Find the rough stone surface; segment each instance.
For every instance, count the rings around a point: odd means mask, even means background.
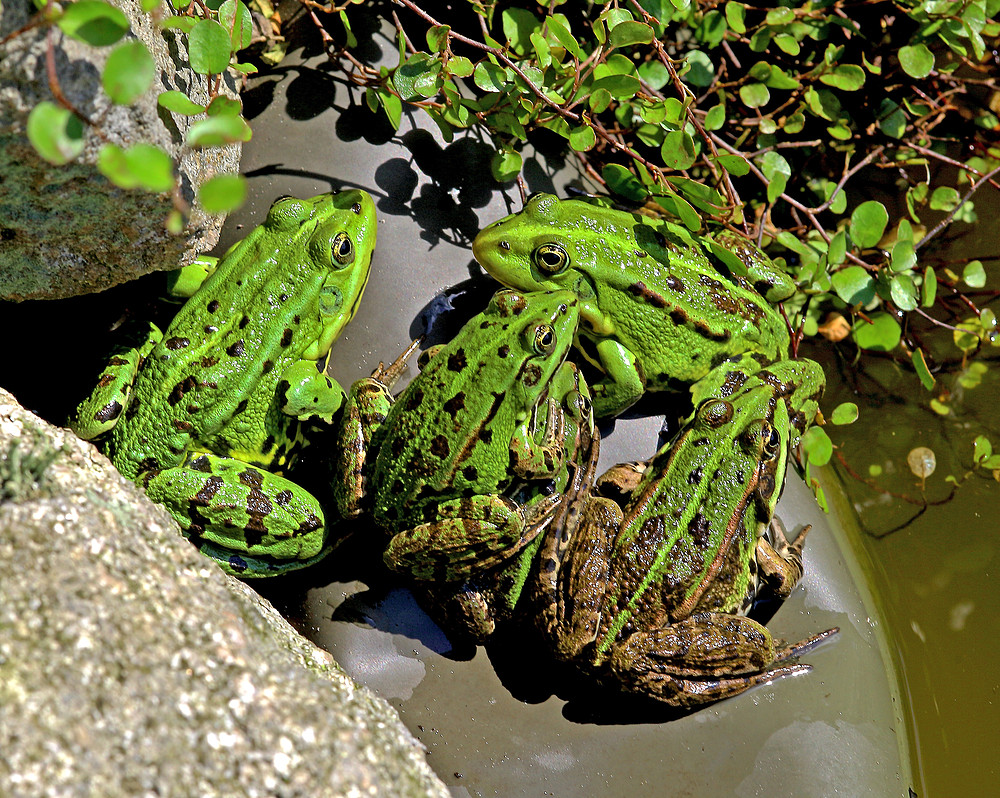
[[[0,596],[0,796],[445,796],[449,793],[424,762],[425,755],[385,702],[353,683],[327,654],[303,639],[252,590],[225,575],[180,538],[170,517],[118,474],[93,447],[29,414],[0,388],[0,559],[4,564]]]
[[[101,74],[112,47],[94,48],[63,35],[57,27],[31,29],[0,46],[0,230],[0,298],[18,301],[37,298],[59,298],[101,290],[156,270],[177,268],[215,245],[223,219],[193,207],[185,235],[170,236],[163,223],[174,202],[169,195],[116,188],[96,168],[97,153],[106,141],[124,147],[141,142],[158,145],[177,160],[182,199],[191,204],[198,186],[213,175],[239,171],[240,145],[194,150],[182,147],[186,132],[196,118],[177,116],[158,108],[156,98],[162,90],[183,89],[195,102],[207,102],[207,80],[187,69],[187,56],[176,33],[158,31],[150,16],[141,12],[138,0],[108,0],[127,14],[135,37],[141,40],[153,54],[156,70],[153,87],[132,106],[113,106],[101,88]],[[42,100],[54,100],[47,79],[46,53],[50,34],[59,86],[70,102],[99,126],[100,135],[88,127],[83,154],[68,166],[52,166],[38,156],[25,135],[28,113]],[[0,4],[0,39],[23,26],[35,11],[31,0],[11,0]],[[231,79],[224,88],[229,96],[237,96]]]

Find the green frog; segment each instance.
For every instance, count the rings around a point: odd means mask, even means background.
[[[563,288],[576,292],[581,305],[577,346],[583,356],[603,373],[603,378],[591,386],[597,416],[617,415],[637,400],[646,390],[657,391],[702,380],[728,358],[746,353],[744,366],[749,369],[751,359],[765,364],[787,357],[789,342],[788,326],[772,305],[794,293],[794,282],[749,241],[729,231],[696,238],[683,226],[608,207],[597,198],[560,200],[549,194],[537,194],[520,211],[483,228],[473,243],[474,256],[493,277],[510,287],[526,291]]]
[[[448,583],[417,583],[415,589],[419,600],[452,637],[466,642],[483,643],[495,632],[499,625],[510,620],[521,605],[520,599],[526,588],[537,578],[538,552],[545,535],[540,534],[509,562],[494,568],[478,571],[467,579]],[[561,526],[570,525],[565,515],[573,509],[562,500],[563,495],[576,495],[592,483],[599,454],[599,435],[594,426],[589,390],[581,372],[572,362],[565,362],[548,385],[547,394],[533,409],[531,425],[537,440],[542,440],[545,432],[541,409],[547,408],[549,399],[557,400],[563,419],[560,445],[563,451],[561,468],[547,480],[523,480],[509,493],[516,503],[529,507],[543,496],[559,496],[561,501],[549,524]]]
[[[187,271],[180,283],[191,295],[163,333],[153,325],[143,343],[112,358],[92,395],[80,405],[71,426],[84,439],[102,438],[102,448],[120,472],[169,509],[187,537],[228,572],[243,577],[268,576],[307,566],[324,557],[330,549],[323,512],[316,498],[283,475],[306,443],[309,425],[329,425],[344,401],[344,391],[324,373],[330,349],[357,309],[369,276],[377,225],[373,200],[365,191],[352,190],[305,199],[281,198],[272,205],[265,221],[217,261]]]
[[[371,379],[359,381],[352,386],[340,428],[338,476],[334,479],[335,500],[342,515],[349,518],[368,508],[373,521],[392,535],[383,556],[389,567],[420,580],[452,581],[500,565],[515,557],[538,536],[555,510],[560,497],[537,490],[521,501],[513,497],[524,483],[548,482],[563,469],[566,436],[561,398],[550,394],[549,385],[564,366],[578,320],[577,296],[567,291],[525,293],[507,290],[496,293],[484,312],[473,317],[448,344],[434,349],[416,377],[394,401],[390,392],[409,350],[387,369],[380,366]]]
[[[552,524],[541,549],[538,624],[559,658],[577,663],[599,679],[673,706],[688,707],[732,696],[777,677],[808,671],[808,665],[786,663],[836,632],[836,628],[789,646],[777,644],[764,626],[745,615],[755,599],[765,596],[786,597],[802,575],[802,532],[792,544],[772,521],[791,442],[817,414],[816,399],[824,384],[821,367],[809,360],[785,360],[749,374],[740,370],[738,358],[723,366],[722,388],[701,402],[690,422],[648,462],[615,467],[600,478],[593,492],[584,489],[565,501],[573,508],[566,524]]]

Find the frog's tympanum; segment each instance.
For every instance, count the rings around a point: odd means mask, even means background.
[[[342,471],[333,481],[339,509],[347,517],[368,509],[373,520],[392,535],[383,557],[390,567],[420,580],[454,581],[507,562],[537,538],[554,512],[560,498],[544,489],[563,471],[567,445],[563,405],[570,388],[553,387],[574,384],[572,376],[563,375],[578,319],[577,296],[567,291],[524,293],[503,290],[495,295],[485,311],[469,320],[451,342],[433,350],[417,376],[393,402],[389,389],[401,361],[352,386],[341,424]]]
[[[344,399],[344,391],[324,374],[329,349],[355,313],[367,281],[376,235],[375,204],[366,192],[355,190],[303,199],[283,198],[273,204],[264,223],[231,249],[187,288],[193,293],[164,332],[153,327],[142,345],[112,358],[92,396],[79,407],[72,427],[86,440],[103,436],[102,447],[120,472],[143,487],[152,499],[165,505],[192,541],[226,570],[241,576],[268,576],[312,564],[330,551],[323,513],[316,498],[282,475],[305,443],[309,424],[330,424]]]
[[[674,706],[691,706],[731,696],[777,677],[809,670],[807,665],[784,663],[836,632],[832,629],[789,647],[776,644],[765,627],[745,615],[758,597],[786,597],[801,576],[803,532],[791,545],[772,518],[785,466],[790,439],[816,414],[816,396],[824,381],[821,369],[811,361],[786,360],[748,376],[736,367],[726,370],[724,396],[703,400],[690,423],[648,462],[615,467],[601,477],[595,490],[569,497],[569,524],[552,523],[541,550],[539,623],[558,657],[575,662],[599,679]]]

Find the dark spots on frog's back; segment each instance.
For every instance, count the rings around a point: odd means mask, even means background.
[[[658,293],[650,289],[641,280],[629,285],[627,290],[634,296],[641,299],[652,306],[658,308],[665,308],[668,304],[666,299]]]
[[[207,303],[206,308],[210,314],[214,314],[219,309],[220,305],[218,300],[213,299]]]
[[[243,413],[246,409],[248,405],[248,399],[242,399],[237,405],[234,412],[234,415],[239,415]]]
[[[268,359],[269,360],[265,360],[262,366],[262,374],[268,374],[273,368],[274,364],[272,360]]]
[[[192,376],[189,376],[175,384],[166,401],[172,406],[176,405],[184,396],[187,392],[192,391],[196,388],[198,384],[196,379]]]
[[[175,337],[167,338],[164,342],[165,347],[170,350],[176,350],[184,348],[190,344],[190,340],[185,337]]]
[[[462,468],[462,474],[465,479],[470,482],[475,482],[478,478],[478,469],[474,466],[470,465]]]
[[[431,454],[440,459],[446,458],[450,452],[450,447],[447,438],[442,435],[437,435],[430,441],[430,450]]]
[[[702,471],[700,467],[698,467],[691,471],[688,476],[688,483],[692,485],[696,485],[700,483],[702,479]]]
[[[502,359],[506,358],[510,351],[510,345],[504,344],[497,349],[497,355]]]
[[[699,550],[704,551],[708,549],[711,543],[710,526],[709,522],[706,516],[700,512],[697,512],[688,524],[688,531],[694,544]]]
[[[448,371],[457,372],[463,371],[467,366],[467,361],[465,353],[463,349],[459,348],[454,352],[449,355],[447,362]]]
[[[293,337],[293,331],[289,328],[285,328],[280,343],[281,347],[286,347],[290,345],[292,341]]]
[[[460,391],[443,405],[443,409],[454,419],[459,412],[465,407],[465,393]]]
[[[698,321],[694,322],[693,327],[698,334],[705,339],[721,343],[725,343],[731,339],[732,335],[730,331],[723,327],[718,330],[714,330],[707,324],[703,321]]]
[[[416,410],[422,403],[424,395],[422,390],[418,387],[407,392],[406,397],[406,401],[404,407],[406,411]]]
[[[236,358],[244,355],[245,351],[245,344],[243,339],[240,339],[225,349],[228,356]]]
[[[249,323],[249,318],[245,315],[243,315],[240,320],[238,324],[239,329],[244,329]]]

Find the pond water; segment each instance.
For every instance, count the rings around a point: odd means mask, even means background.
[[[1000,350],[988,347],[974,359],[989,366],[980,385],[970,388],[958,384],[964,371],[950,331],[930,332],[925,325],[921,333],[940,363],[950,359],[930,394],[922,388],[910,369],[902,369],[888,359],[866,358],[861,369],[826,358],[829,386],[823,407],[832,408],[842,401],[855,401],[861,409],[860,419],[851,427],[827,427],[843,461],[832,467],[859,516],[862,544],[872,561],[871,586],[881,596],[901,670],[901,686],[913,720],[914,762],[923,785],[920,796],[995,795],[998,770],[995,742],[1000,719],[1000,595],[996,581],[1000,540],[1000,486],[989,473],[972,473],[973,438],[984,433],[1000,448],[1000,422],[995,411],[1000,393]],[[979,306],[999,310],[993,289],[1000,284],[991,222],[1000,216],[1000,191],[978,194],[976,208],[980,221],[972,232],[953,243],[941,260],[961,272],[963,258],[982,258],[991,280],[986,290],[973,296]],[[923,487],[930,506],[922,507],[920,481],[909,469],[906,456],[917,445],[932,449],[938,465]],[[941,416],[930,408],[930,398],[945,395],[951,413]],[[964,480],[953,492],[948,475]],[[860,478],[876,481],[877,491],[862,482]]]

